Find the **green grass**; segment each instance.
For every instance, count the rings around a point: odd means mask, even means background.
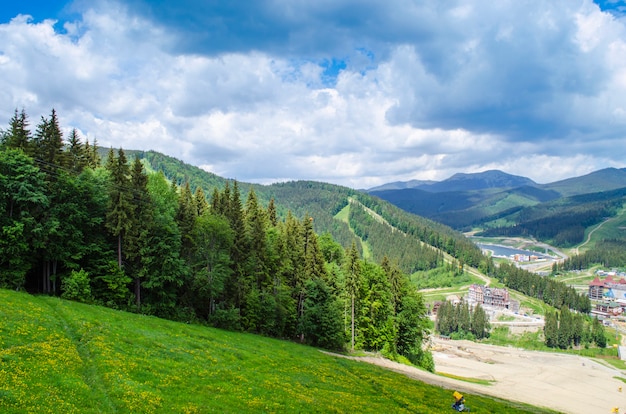
[[[37,297],[0,289],[0,413],[135,413],[286,412],[408,412],[447,412],[453,391],[428,385],[399,374],[371,365],[324,354],[316,349],[288,342],[247,334],[235,333],[194,325],[189,325],[41,296]],[[541,409],[476,395],[465,395],[473,411],[484,413],[549,412]]]
[[[606,221],[586,229],[583,243],[581,244],[580,253],[595,247],[597,242],[606,239],[618,239],[622,240],[626,239],[626,208],[620,210],[615,216]],[[590,232],[593,231],[589,243],[585,243]]]

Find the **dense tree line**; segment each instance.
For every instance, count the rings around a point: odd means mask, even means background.
[[[392,231],[392,227],[399,229],[401,233],[411,235],[405,241],[402,255],[385,245],[387,235],[368,240],[372,252],[378,262],[385,253],[406,272],[410,272],[417,262],[423,262],[421,247],[423,243],[432,245],[456,257],[466,264],[473,266],[489,267],[490,260],[486,259],[475,245],[461,234],[444,225],[408,213],[382,200],[349,188],[331,184],[309,181],[291,181],[269,185],[241,184],[241,190],[246,193],[253,188],[261,204],[267,204],[271,198],[275,200],[278,216],[284,219],[289,211],[294,215],[300,217],[307,215],[315,217],[313,225],[316,232],[321,234],[327,232],[347,250],[354,241],[360,253],[363,254],[363,246],[351,227],[365,227],[358,223],[358,219],[365,216],[358,213],[347,222],[338,219],[334,216],[348,205],[352,199],[381,215],[391,226],[383,229],[385,233]],[[182,184],[188,178],[192,188],[200,187],[209,195],[215,187],[223,191],[226,180],[170,157],[154,152],[135,152],[136,156],[141,157],[149,162],[154,170],[163,170],[167,178]]]
[[[430,270],[444,265],[443,256],[440,250],[424,243],[413,235],[403,233],[398,230],[390,230],[389,225],[375,218],[358,203],[352,203],[349,213],[349,220],[351,227],[359,238],[372,246],[374,260],[380,262],[384,256],[383,252],[387,251],[402,264],[402,270],[409,274],[422,270]]]
[[[404,233],[415,237],[420,241],[445,252],[449,254],[465,264],[475,267],[480,267],[485,262],[486,258],[478,247],[467,238],[460,233],[442,224],[434,222],[425,218],[413,215],[406,212],[389,203],[383,203],[378,199],[365,194],[359,193],[354,196],[358,201],[379,215],[393,227]]]
[[[542,276],[517,267],[513,264],[504,263],[494,269],[491,275],[495,277],[509,288],[516,290],[528,296],[539,299],[552,306],[558,309],[564,306],[582,313],[589,313],[591,309],[591,305],[588,296],[577,293],[574,288],[552,278]]]
[[[516,219],[517,224],[505,227],[492,228],[479,233],[484,236],[514,236],[533,237],[552,244],[566,247],[581,243],[584,239],[585,229],[599,223],[606,217],[614,215],[616,208],[622,205],[622,199],[599,202],[595,202],[563,208],[552,207],[552,209],[532,207],[521,210]]]
[[[355,241],[347,250],[328,233],[319,236],[314,230],[315,217],[308,214],[299,219],[288,210],[281,219],[275,201],[260,202],[252,186],[243,202],[238,181],[227,181],[208,196],[202,187],[168,180],[162,172],[148,174],[138,156],[129,162],[124,151],[109,149],[103,167],[100,162],[96,143],[82,142],[75,130],[64,140],[55,111],[38,123],[34,136],[30,131],[26,113],[16,111],[8,130],[2,133],[0,145],[0,232],[0,287],[22,289],[185,321],[194,321],[281,338],[296,339],[315,346],[338,349],[349,343],[354,347],[403,356],[432,369],[432,359],[420,346],[427,335],[426,310],[422,299],[395,260],[383,257],[378,264],[362,260]],[[336,199],[333,209],[341,208]]]
[[[589,321],[590,318],[580,313],[573,313],[564,305],[560,311],[548,312],[545,319],[544,332],[545,343],[548,347],[566,349],[572,347],[578,347],[582,345],[588,346],[593,343],[602,348],[606,347],[606,339],[604,327],[596,317]]]
[[[581,254],[574,255],[561,262],[555,263],[552,269],[554,274],[560,271],[577,270],[581,270],[589,268],[594,265],[600,265],[607,268],[615,268],[624,266],[626,262],[626,241],[617,239],[606,239],[599,242],[591,249]]]
[[[480,304],[476,304],[472,310],[466,300],[455,304],[449,301],[445,301],[439,307],[437,311],[436,322],[436,329],[442,335],[451,335],[455,338],[462,339],[481,339],[489,336],[490,327],[489,318]]]

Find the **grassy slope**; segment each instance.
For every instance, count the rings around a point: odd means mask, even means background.
[[[596,242],[606,239],[619,239],[623,240],[626,239],[626,208],[622,208],[615,216],[593,227],[586,230],[585,235],[585,240],[579,248],[580,252],[587,250],[595,246]],[[591,237],[588,236],[591,231]],[[589,238],[589,242],[587,243],[587,238]]]
[[[324,354],[315,349],[284,341],[178,323],[45,297],[33,297],[26,294],[0,290],[0,395],[0,412],[7,413],[113,413],[284,412],[445,412],[450,410],[451,391],[431,386],[377,367]],[[545,412],[538,409],[468,394],[467,399],[472,411],[484,413]]]

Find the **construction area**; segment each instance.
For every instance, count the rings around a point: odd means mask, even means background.
[[[526,403],[555,410],[559,412],[577,414],[626,412],[626,376],[619,370],[596,360],[568,354],[525,350],[517,348],[481,344],[469,341],[458,341],[433,338],[432,348],[437,374],[447,374],[468,379],[464,381],[423,371],[416,368],[374,357],[363,357],[353,358],[382,366],[404,374],[415,379],[462,392],[466,394],[467,403],[471,406],[471,393],[477,393]],[[481,380],[487,384],[471,383],[470,379]]]

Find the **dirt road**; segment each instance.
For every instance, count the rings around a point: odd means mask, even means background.
[[[618,370],[604,365],[587,358],[564,354],[522,350],[517,348],[479,344],[468,341],[456,341],[435,339],[433,343],[433,351],[437,372],[446,373],[468,378],[475,378],[493,381],[490,385],[480,385],[436,375],[380,358],[370,357],[358,357],[354,359],[383,366],[421,381],[467,393],[476,393],[514,400],[571,414],[611,413],[614,407],[619,407],[620,414],[626,412],[626,384],[617,378],[626,378],[624,374]],[[468,399],[468,406],[471,406],[471,395]],[[620,393],[620,387],[624,387],[624,391]]]

